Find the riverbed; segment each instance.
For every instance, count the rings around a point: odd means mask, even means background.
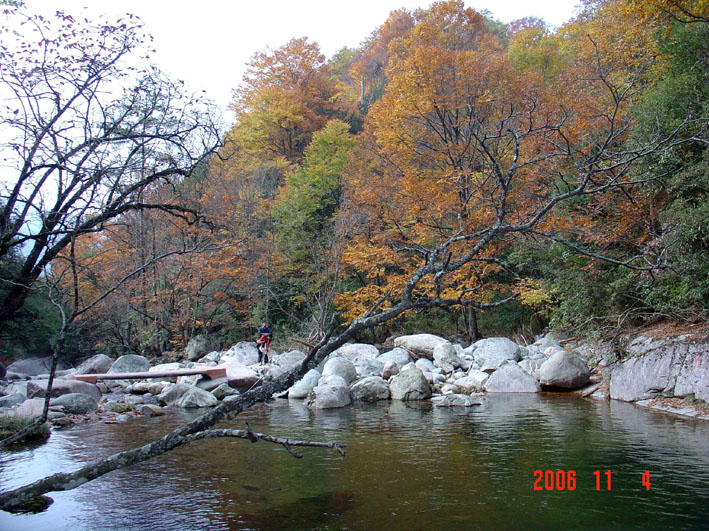
[[[298,439],[347,443],[345,459],[332,449],[304,448],[302,459],[295,459],[280,446],[234,439],[201,441],[145,463],[112,473],[72,491],[50,494],[55,503],[40,514],[16,515],[0,512],[0,530],[250,529],[706,529],[709,524],[709,422],[676,417],[621,402],[589,400],[554,394],[503,394],[480,397],[481,405],[470,408],[435,408],[428,402],[382,402],[332,410],[307,410],[300,401],[279,400],[255,406],[228,425],[241,428],[247,420],[255,431]],[[134,418],[122,424],[86,424],[55,432],[45,445],[0,454],[0,488],[4,490],[38,479],[53,471],[71,471],[88,462],[153,439],[199,413],[182,409],[160,418]]]

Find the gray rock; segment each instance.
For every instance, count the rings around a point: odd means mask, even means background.
[[[217,388],[222,385],[228,385],[228,378],[224,377],[213,379],[211,379],[205,376],[203,376],[196,381],[194,385],[204,390],[209,392],[213,392]]]
[[[279,368],[286,372],[290,371],[300,366],[306,357],[306,354],[298,350],[294,350],[281,354],[273,355],[269,365],[280,367]]]
[[[462,391],[467,393],[480,392],[484,390],[484,385],[490,375],[486,372],[474,369],[471,369],[467,375],[462,378],[455,381],[455,383]]]
[[[351,399],[348,387],[344,379],[336,374],[328,376],[323,376],[317,386],[311,391],[306,402],[307,407],[317,409],[323,409],[345,407],[351,403]],[[343,359],[341,358],[332,358],[335,359]]]
[[[416,360],[415,365],[418,368],[423,372],[428,372],[432,373],[434,371],[435,367],[431,360],[424,358]],[[404,367],[399,367],[402,368]]]
[[[554,338],[551,334],[547,334],[539,338],[531,345],[543,352],[549,347],[553,347],[557,349],[561,349],[562,348],[558,340]]]
[[[111,358],[103,354],[98,354],[89,358],[80,364],[76,369],[76,374],[102,374],[108,372],[114,362]]]
[[[692,394],[705,401],[709,401],[709,340],[691,341],[684,337],[655,339],[640,336],[628,345],[628,353],[636,356],[622,363],[616,363],[610,371],[610,397],[617,400],[633,401],[661,396],[672,397],[682,397]]]
[[[440,393],[444,395],[455,394],[459,394],[461,390],[455,383],[446,382],[448,383],[446,383],[440,387]]]
[[[527,358],[519,362],[519,366],[529,374],[539,381],[540,379],[540,375],[539,370],[542,365],[548,358],[544,357],[540,359],[532,358]]]
[[[407,351],[400,347],[398,347],[384,353],[377,357],[377,359],[385,363],[389,361],[394,362],[400,368],[413,361],[411,357]]]
[[[227,380],[229,385],[243,393],[253,388],[259,383],[260,379],[254,370],[236,361],[231,360],[219,366],[227,369]]]
[[[433,351],[433,360],[434,366],[441,368],[444,372],[449,373],[453,372],[457,368],[461,367],[463,363],[458,355],[454,346],[449,341],[445,341],[437,344]]]
[[[156,398],[153,394],[149,393],[144,393],[142,397],[143,404],[154,405],[159,405],[159,404]]]
[[[50,400],[50,404],[53,406],[62,406],[66,412],[70,414],[84,414],[95,411],[98,407],[97,402],[89,395],[81,393],[69,393]]]
[[[196,387],[185,384],[176,384],[175,386],[161,394],[157,398],[160,403],[166,404],[171,406],[187,408],[207,407],[215,405],[219,402],[214,395]]]
[[[470,396],[461,394],[449,394],[441,397],[436,397],[432,399],[433,405],[437,407],[469,407],[481,405],[480,401],[474,399]]]
[[[218,348],[218,343],[212,338],[206,335],[200,334],[190,339],[184,351],[184,359],[191,361],[196,361]]]
[[[397,364],[393,361],[386,361],[382,370],[381,374],[382,378],[388,381],[391,377],[399,373],[399,368]]]
[[[234,361],[246,366],[252,365],[258,363],[258,351],[255,341],[248,342],[244,341],[245,342],[240,342],[234,345],[229,349],[221,354],[221,363],[230,361]]]
[[[15,361],[7,367],[7,372],[16,373],[32,376],[35,376],[48,373],[51,367],[53,358],[51,357],[37,358],[31,358]]]
[[[50,395],[50,397],[57,397],[65,394],[80,393],[86,394],[92,398],[97,402],[101,399],[101,393],[97,386],[90,383],[77,380],[54,379]],[[47,380],[32,380],[27,383],[27,398],[45,398],[46,392]]]
[[[212,351],[196,361],[201,364],[211,364],[215,365],[219,363],[221,355],[218,351]]]
[[[147,372],[150,368],[150,362],[145,357],[133,354],[129,354],[120,357],[115,361],[107,372],[112,373]]]
[[[506,392],[526,392],[535,393],[541,391],[541,387],[535,379],[521,368],[518,364],[513,361],[506,361],[500,368],[493,372],[484,385],[484,389],[489,393]]]
[[[366,360],[377,358],[380,354],[379,350],[372,345],[361,343],[356,343],[350,344],[348,343],[338,348],[333,354],[346,359],[353,363],[356,366]]]
[[[135,407],[137,411],[146,416],[161,416],[165,414],[165,412],[162,408],[157,405],[151,404],[141,404]]]
[[[288,391],[288,398],[303,399],[307,397],[314,387],[318,385],[318,382],[321,377],[321,373],[314,369],[311,369],[305,374],[303,378],[294,384]]]
[[[375,357],[370,359],[364,359],[360,360],[358,364],[355,364],[358,376],[361,378],[364,378],[372,376],[381,376],[384,368],[384,363]]]
[[[590,376],[590,372],[586,362],[578,355],[563,350],[557,352],[539,367],[540,384],[547,385],[571,389],[577,389],[582,387],[588,383]]]
[[[14,393],[7,396],[0,397],[0,408],[11,408],[21,404],[27,400],[27,397],[22,394],[18,393]]]
[[[366,401],[370,402],[389,399],[390,394],[387,382],[382,378],[378,376],[372,376],[370,377],[364,378],[354,383],[350,388],[350,396],[353,401]]]
[[[211,392],[218,400],[222,400],[228,396],[240,395],[239,391],[230,387],[227,383],[223,383],[211,391]]]
[[[124,396],[124,400],[123,400],[126,405],[133,405],[133,406],[144,403],[142,396],[134,395],[131,394]]]
[[[446,341],[444,338],[431,334],[416,334],[398,337],[394,341],[394,346],[403,348],[417,357],[424,357],[428,359],[433,359],[433,351],[437,344]]]
[[[430,398],[432,394],[429,383],[421,371],[414,365],[410,364],[401,370],[401,372],[391,378],[390,387],[391,398],[395,400],[405,400],[409,401],[418,400],[424,400]]]
[[[339,375],[345,382],[348,385],[358,378],[355,366],[347,359],[338,357],[334,357],[327,361],[323,369],[322,374],[323,379],[332,375]]]
[[[42,414],[45,400],[42,398],[27,399],[19,405],[3,413],[5,415],[15,415],[25,417],[32,417],[30,418],[38,417]]]
[[[493,371],[497,369],[506,361],[510,360],[515,362],[521,360],[520,349],[517,344],[506,338],[498,337],[483,339],[476,342],[473,354],[475,360],[483,371]]]

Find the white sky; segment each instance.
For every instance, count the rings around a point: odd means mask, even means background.
[[[231,91],[240,84],[245,64],[254,53],[279,47],[292,38],[305,36],[319,44],[324,54],[329,57],[344,46],[356,47],[384,22],[391,11],[400,8],[412,9],[429,6],[431,1],[425,0],[220,0],[49,0],[24,0],[30,12],[54,13],[58,8],[72,15],[88,13],[90,19],[102,13],[114,17],[129,13],[139,16],[155,39],[154,44],[157,52],[153,58],[158,67],[175,77],[185,80],[194,90],[205,90],[208,96],[223,109],[227,122],[233,119],[226,109],[231,99]],[[480,11],[487,9],[499,20],[506,22],[534,14],[557,27],[572,17],[577,0],[466,0],[465,5]]]

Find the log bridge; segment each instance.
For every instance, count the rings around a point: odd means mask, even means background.
[[[182,369],[166,371],[123,373],[85,374],[72,376],[73,379],[96,384],[98,379],[105,380],[141,379],[162,378],[195,375],[205,375],[211,380],[227,376],[226,367],[209,367],[200,369]]]

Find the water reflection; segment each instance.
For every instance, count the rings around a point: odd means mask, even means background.
[[[56,503],[39,515],[0,515],[0,529],[331,529],[352,528],[383,529],[478,528],[619,529],[702,528],[709,498],[709,423],[675,418],[619,402],[588,401],[566,396],[524,394],[483,396],[480,406],[468,408],[433,408],[429,402],[358,404],[342,410],[312,411],[298,401],[281,400],[256,406],[229,424],[241,428],[247,420],[254,430],[298,439],[335,440],[348,444],[345,460],[332,450],[304,449],[305,458],[297,461],[278,446],[237,440],[205,440],[132,468],[114,472],[74,491],[51,494]],[[164,418],[132,420],[122,425],[86,425],[55,433],[45,446],[0,455],[0,488],[9,488],[42,477],[51,470],[72,470],[89,461],[152,439],[194,416],[194,412],[179,412]],[[535,470],[575,471],[577,490],[534,491]],[[611,470],[613,490],[596,489],[594,471],[604,472]],[[648,491],[642,486],[641,474],[650,470],[653,487]]]

